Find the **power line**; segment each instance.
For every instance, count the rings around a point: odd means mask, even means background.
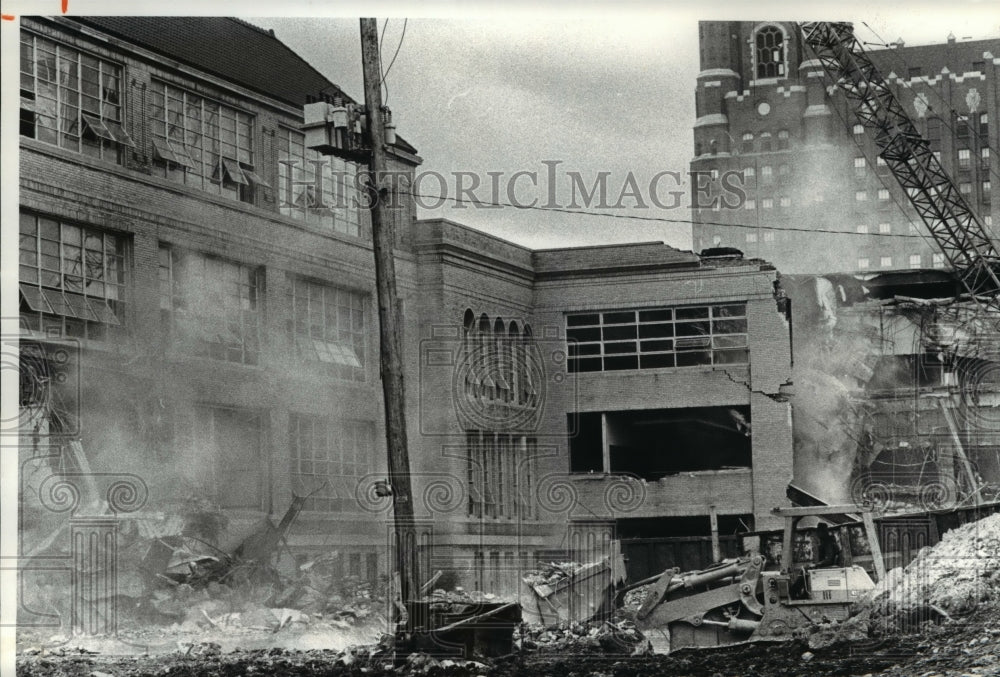
[[[687,219],[675,219],[671,218],[597,212],[559,207],[547,207],[518,204],[500,201],[490,201],[475,199],[466,199],[444,195],[430,195],[402,190],[400,191],[414,197],[439,201],[450,201],[459,204],[469,204],[486,207],[507,207],[520,210],[528,210],[561,213],[582,216],[602,217],[646,222],[667,223],[691,225],[704,225],[748,229],[762,228],[767,230],[845,235],[853,235],[885,237],[924,238],[922,234],[882,233],[862,233],[820,228],[810,228],[790,226],[760,226],[749,224],[729,223]]]
[[[404,23],[400,38],[397,47],[388,67],[386,69],[383,78],[388,75],[398,55],[404,40],[408,21],[408,19],[404,17]]]
[[[387,105],[389,94],[388,84],[386,79],[400,51],[405,35],[408,22],[408,18],[404,18],[404,23],[400,38],[397,47],[389,64],[383,71],[382,68],[382,62],[381,49],[389,19],[386,19],[383,25],[382,32],[379,42],[379,58],[380,84],[385,88],[385,96],[383,100],[383,105]]]

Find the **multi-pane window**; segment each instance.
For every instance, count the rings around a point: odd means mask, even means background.
[[[292,311],[291,336],[298,354],[304,359],[328,363],[340,378],[355,380],[364,380],[368,326],[366,309],[367,297],[362,293],[293,277],[291,286],[290,305]]]
[[[763,234],[763,240],[766,242],[773,242],[775,239],[775,232],[772,230],[765,230]]]
[[[921,267],[921,258],[920,254],[911,254],[908,259],[908,266],[912,269],[916,269]]]
[[[165,459],[180,466],[185,463],[198,470],[196,480],[220,507],[260,510],[263,506],[265,461],[263,451],[264,418],[260,412],[248,409],[203,405],[198,405],[191,411],[180,414],[174,421],[174,437],[169,458]]]
[[[743,172],[744,180],[754,178],[756,177],[755,167],[751,166],[747,166],[749,167],[744,168]]]
[[[108,232],[67,223],[28,213],[21,213],[19,220],[19,276],[21,300],[20,315],[29,330],[49,335],[102,340],[120,331],[124,312],[126,276],[126,237]]]
[[[747,232],[746,235],[746,243],[756,243],[758,238],[757,233],[753,232]]]
[[[787,196],[781,196],[779,203],[781,207],[786,208],[791,206],[791,198]]]
[[[961,182],[959,185],[959,190],[961,194],[966,196],[971,195],[972,191],[972,184],[969,182]]]
[[[167,178],[203,190],[246,202],[253,203],[255,187],[266,184],[254,170],[253,117],[245,112],[154,79],[149,90],[150,132],[157,169]]]
[[[521,435],[476,430],[467,432],[468,514],[475,518],[532,520],[537,517],[533,502],[536,473],[537,440]]]
[[[756,200],[753,198],[747,198],[744,203],[745,209],[750,210],[755,210],[757,205],[756,204]]]
[[[757,78],[781,77],[785,75],[784,47],[783,42],[784,34],[777,26],[767,26],[759,30],[756,36],[755,50],[757,71]]]
[[[862,124],[855,124],[852,130],[854,135],[857,136],[864,135],[865,129]]]
[[[971,151],[966,148],[964,149],[959,149],[958,152],[959,167],[963,169],[967,169],[970,167],[971,159]]]
[[[892,266],[892,256],[880,256],[880,265],[884,268],[888,268]]]
[[[280,128],[276,135],[278,155],[278,183],[279,207],[282,214],[310,223],[328,227],[333,231],[353,236],[361,235],[361,205],[358,190],[358,178],[357,165],[332,156],[323,156],[316,151],[305,147],[305,138],[303,134],[286,128]]]
[[[945,261],[943,253],[932,253],[932,266],[935,268],[945,268]]]
[[[887,168],[887,164],[884,158],[880,155],[876,157],[876,168],[882,169]]]
[[[363,477],[373,470],[372,461],[374,457],[374,425],[369,421],[341,420],[323,416],[292,414],[289,421],[289,432],[292,484],[293,490],[298,495],[311,495],[304,506],[306,510],[329,512],[359,512],[355,489]]]
[[[787,163],[783,163],[779,166],[778,171],[780,176],[786,176],[790,174],[790,167]]]
[[[763,198],[761,203],[762,209],[769,209],[773,208],[773,198]]]
[[[988,167],[990,156],[990,147],[983,147],[980,152],[982,161],[981,163],[984,168]]]
[[[770,132],[762,132],[760,135],[760,151],[772,151],[772,136]]]
[[[862,177],[866,175],[866,162],[864,157],[855,157],[853,162],[856,175]]]
[[[778,150],[784,150],[788,149],[789,145],[789,134],[788,130],[779,130],[778,135]]]
[[[722,364],[743,364],[748,363],[746,302],[716,305],[574,314],[567,315],[568,364],[571,371],[606,371]]]
[[[256,364],[259,358],[261,317],[260,306],[264,273],[258,268],[199,253],[185,251],[162,245],[159,250],[160,307],[165,326],[169,328],[175,344],[198,355],[227,361]]]
[[[888,201],[890,198],[889,190],[884,188],[878,190],[877,195],[877,199],[882,202]]]
[[[884,235],[891,234],[891,224],[887,222],[883,222],[878,224],[878,229],[880,234]]]
[[[867,192],[863,190],[855,191],[855,202],[862,202],[867,201]]]
[[[98,158],[119,162],[122,146],[134,147],[134,143],[123,127],[122,67],[26,31],[22,31],[20,45],[21,135]]]
[[[753,151],[754,134],[750,132],[745,132],[742,136],[742,151],[748,153]]]
[[[857,266],[859,270],[864,270],[869,268],[870,263],[868,257],[860,257],[857,262]]]
[[[773,169],[770,165],[765,165],[761,167],[761,173],[762,177],[766,180],[770,180],[773,175]]]
[[[856,227],[856,232],[860,234],[867,234],[868,232],[868,228],[867,224],[858,224]]]

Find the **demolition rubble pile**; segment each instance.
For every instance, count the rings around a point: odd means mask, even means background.
[[[324,628],[341,631],[370,626],[384,628],[385,596],[380,587],[354,576],[339,576],[333,566],[335,555],[314,559],[300,566],[297,574],[290,577],[274,576],[265,581],[232,577],[221,580],[211,580],[199,567],[193,567],[190,574],[177,583],[157,588],[151,595],[147,617],[151,620],[169,624],[169,630],[182,633],[215,630],[237,633],[241,632],[294,630],[309,627],[313,630]]]
[[[613,618],[608,620],[597,620],[563,623],[547,626],[525,626],[520,639],[514,645],[524,650],[550,651],[580,653],[601,653],[635,655],[647,652],[648,643],[637,629],[632,621],[624,618]]]
[[[939,543],[932,547],[922,549],[915,560],[904,569],[895,569],[878,585],[871,598],[876,609],[882,613],[909,612],[928,606],[950,615],[963,613],[975,608],[980,601],[1000,600],[1000,512],[946,532]]]
[[[567,579],[571,579],[578,573],[584,570],[588,565],[577,562],[568,562],[551,562],[543,564],[536,570],[525,574],[522,579],[529,585],[534,586],[543,585],[554,586]]]

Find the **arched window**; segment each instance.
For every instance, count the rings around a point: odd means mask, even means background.
[[[498,399],[502,401],[507,401],[510,388],[507,377],[507,365],[506,334],[505,325],[501,317],[497,317],[494,324],[493,333],[493,352],[490,362],[490,371],[493,376],[496,387],[496,395],[494,399]]]
[[[522,346],[524,350],[524,379],[521,383],[521,392],[524,398],[522,401],[531,408],[538,403],[538,394],[532,374],[530,353],[534,350],[534,337],[532,336],[530,324],[526,324],[521,334],[522,338]]]
[[[770,132],[762,132],[760,135],[760,150],[764,152],[768,152],[772,150],[772,136]]]
[[[472,359],[475,347],[475,336],[476,326],[475,315],[471,309],[467,309],[464,314],[463,323],[463,340],[462,344],[463,360],[467,367]],[[468,368],[465,371],[465,387],[466,397],[470,398],[475,396],[478,385],[475,373],[473,369]]]
[[[477,372],[479,397],[491,399],[496,394],[491,392],[492,381],[489,377],[489,372],[487,366],[491,348],[491,324],[487,315],[484,313],[480,315],[478,331],[478,352],[472,365],[473,369]]]
[[[520,334],[517,322],[511,321],[508,330],[508,339],[509,365],[508,379],[511,390],[511,401],[514,405],[519,403],[520,385],[522,378],[520,374],[521,366]]]
[[[742,149],[744,153],[748,153],[753,152],[753,147],[754,137],[753,133],[749,132],[745,132],[742,136]]]
[[[785,60],[784,33],[777,26],[765,26],[758,31],[755,40],[756,72],[758,78],[784,77],[785,73]]]

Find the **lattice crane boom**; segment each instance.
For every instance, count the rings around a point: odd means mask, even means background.
[[[824,69],[853,105],[853,111],[861,124],[872,133],[880,155],[885,161],[963,285],[974,299],[991,311],[1000,312],[1000,253],[977,215],[969,206],[896,97],[888,83],[862,48],[853,31],[853,26],[846,22],[807,22],[799,25],[804,41],[811,47]]]

